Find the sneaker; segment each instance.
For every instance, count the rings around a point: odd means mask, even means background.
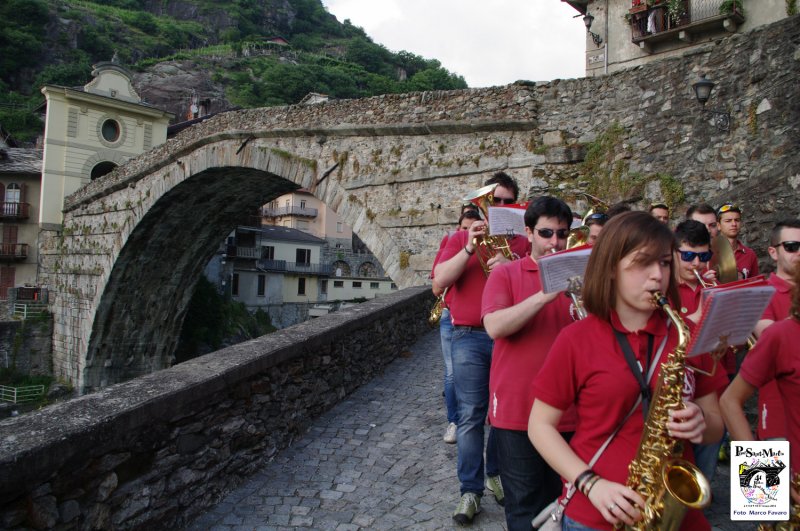
[[[458,505],[453,515],[453,519],[460,525],[467,525],[472,523],[475,515],[481,513],[480,502],[480,496],[474,493],[468,492],[462,495]]]
[[[444,443],[453,444],[457,442],[457,426],[454,422],[449,423],[443,436]]]
[[[496,476],[488,476],[485,482],[486,487],[494,496],[497,503],[502,506],[504,505],[504,491],[502,485],[500,475]]]

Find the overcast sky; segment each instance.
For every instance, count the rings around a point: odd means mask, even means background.
[[[429,59],[438,59],[445,68],[464,77],[470,88],[509,84],[520,79],[536,81],[582,77],[584,73],[585,28],[581,18],[572,18],[578,12],[559,0],[323,0],[323,4],[340,22],[349,19],[354,25],[362,27],[373,40],[393,51],[405,50]]]

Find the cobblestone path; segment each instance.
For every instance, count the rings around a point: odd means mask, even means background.
[[[444,405],[441,395],[442,364],[438,331],[433,331],[418,341],[410,351],[393,362],[382,376],[363,386],[336,407],[318,419],[305,435],[264,465],[263,469],[193,522],[187,529],[193,531],[279,530],[300,528],[343,531],[365,529],[457,529],[450,517],[460,494],[455,470],[456,446],[443,443],[441,437],[445,427]],[[714,486],[715,500],[708,513],[716,530],[755,529],[755,525],[730,522],[728,515],[728,474],[721,466]],[[503,512],[490,495],[484,495],[482,509],[471,528],[477,530],[505,530]]]

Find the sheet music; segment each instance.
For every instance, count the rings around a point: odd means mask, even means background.
[[[582,279],[584,275],[591,251],[591,247],[585,246],[574,250],[564,251],[542,256],[537,261],[539,268],[543,291],[545,293],[551,293],[566,290],[571,278],[576,276]]]
[[[687,355],[689,357],[716,350],[721,344],[726,343],[731,346],[744,344],[768,305],[775,291],[774,287],[767,285],[744,287],[717,291],[711,294],[703,312],[701,321],[693,336]]]
[[[522,208],[506,207],[494,207],[490,206],[488,210],[489,212],[489,226],[490,234],[510,236],[519,235],[525,235],[524,214],[526,210]]]

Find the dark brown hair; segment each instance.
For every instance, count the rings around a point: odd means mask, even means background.
[[[614,277],[619,262],[630,253],[638,249],[644,252],[642,258],[646,262],[659,260],[665,255],[672,257],[676,247],[674,235],[667,225],[645,212],[634,211],[620,214],[609,220],[604,227],[593,248],[587,265],[583,289],[583,301],[587,311],[606,321],[610,321],[610,310],[616,306],[616,281]],[[666,295],[675,309],[680,307],[674,263],[670,261],[669,283]]]

